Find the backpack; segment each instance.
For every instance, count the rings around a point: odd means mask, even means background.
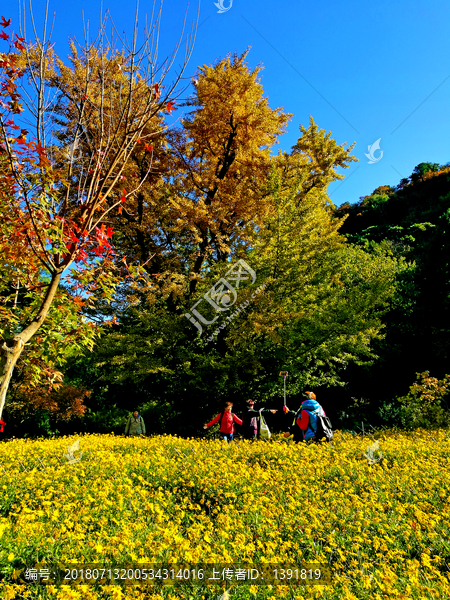
[[[303,403],[295,418],[300,418],[302,410],[306,410],[310,416],[310,423],[309,428],[311,432],[314,432],[314,428],[311,424],[311,416],[315,417],[314,418],[316,428],[314,436],[315,440],[318,441],[324,438],[330,442],[333,438],[333,433],[330,419],[323,414],[323,410],[317,402],[317,401],[310,400]],[[311,404],[311,406],[303,406],[307,403]]]
[[[325,416],[317,415],[317,429],[315,437],[317,441],[321,440],[322,438],[326,438],[326,441],[330,442],[333,438],[332,426],[329,418]]]

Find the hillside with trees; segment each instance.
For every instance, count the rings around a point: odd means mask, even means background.
[[[350,242],[371,252],[383,248],[397,258],[406,260],[410,267],[397,277],[397,291],[389,311],[384,317],[385,337],[373,345],[378,358],[369,368],[350,371],[347,389],[350,395],[359,398],[364,397],[374,410],[378,407],[388,406],[386,418],[390,415],[395,421],[398,405],[393,400],[406,394],[417,373],[428,372],[438,380],[449,372],[450,338],[450,166],[433,163],[419,163],[409,177],[401,180],[397,187],[379,186],[371,195],[362,197],[358,203],[342,205],[334,211],[337,219],[346,218],[340,230]]]

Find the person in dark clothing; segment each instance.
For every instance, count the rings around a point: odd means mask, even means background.
[[[246,439],[255,440],[258,438],[260,427],[260,421],[261,413],[266,412],[270,412],[274,415],[278,410],[270,409],[263,409],[255,410],[255,403],[251,398],[247,402],[248,407],[243,420],[243,437]]]
[[[304,441],[304,437],[303,430],[298,426],[297,421],[297,414],[290,410],[288,418],[289,418],[291,422],[288,428],[288,432],[284,433],[285,437],[290,437],[292,434],[294,442],[300,442]]]
[[[145,435],[146,431],[144,421],[142,417],[139,414],[138,410],[135,410],[129,417],[126,426],[125,431],[125,435],[137,436],[138,435]]]

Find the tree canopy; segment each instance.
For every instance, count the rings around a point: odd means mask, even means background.
[[[274,151],[293,115],[269,104],[260,79],[262,64],[252,70],[247,62],[248,50],[199,67],[192,78],[192,94],[179,102],[173,85],[163,86],[166,68],[155,79],[149,38],[141,51],[103,39],[104,27],[98,40],[81,48],[72,42],[69,61],[60,60],[47,40],[14,43],[2,59],[2,88],[0,174],[0,267],[1,407],[8,392],[9,415],[41,413],[44,425],[54,418],[61,431],[72,421],[79,429],[118,430],[125,413],[138,405],[146,413],[150,431],[192,434],[214,412],[218,401],[252,397],[274,406],[281,397],[279,371],[289,371],[289,401],[296,403],[304,387],[368,395],[375,404],[386,401],[380,371],[392,378],[400,371],[397,394],[406,394],[414,373],[426,370],[425,340],[442,370],[448,357],[448,329],[442,322],[448,308],[448,255],[439,251],[448,244],[448,167],[423,162],[395,188],[382,185],[358,203],[334,207],[326,190],[356,160],[348,143],[339,143],[313,121],[299,128],[299,138],[290,151]],[[36,118],[34,136],[20,124],[23,109]],[[166,126],[176,103],[187,111],[175,127]],[[408,347],[408,365],[403,370],[394,364]],[[33,83],[34,97],[20,84],[26,77]],[[46,88],[54,92],[52,104],[44,102]]]

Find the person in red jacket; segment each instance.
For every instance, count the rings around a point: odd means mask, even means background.
[[[6,421],[5,423],[4,421],[0,419],[0,433],[4,431],[4,426],[6,425]]]
[[[223,411],[216,416],[212,421],[204,425],[204,429],[205,429],[220,421],[220,433],[223,439],[229,442],[233,441],[234,427],[234,423],[235,421],[238,425],[242,425],[242,420],[233,413],[232,412],[233,402],[226,402]]]

